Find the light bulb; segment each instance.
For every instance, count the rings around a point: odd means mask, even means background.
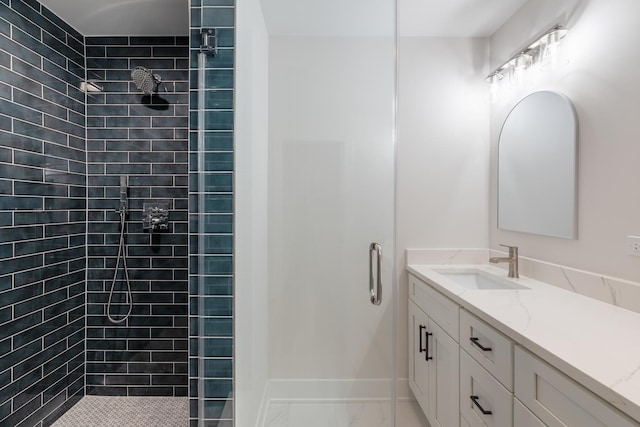
[[[495,71],[489,78],[490,90],[490,94],[491,102],[494,103],[498,102],[499,97],[500,81],[502,80],[503,76],[499,71]]]
[[[567,31],[563,29],[557,29],[550,32],[542,41],[543,50],[542,55],[542,71],[553,71],[558,69],[561,64],[560,51],[560,41]]]
[[[530,64],[531,56],[526,53],[522,53],[513,60],[512,75],[513,81],[516,87],[521,88],[524,84],[525,78],[525,74]]]

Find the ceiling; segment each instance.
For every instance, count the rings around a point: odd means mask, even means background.
[[[393,35],[393,0],[260,0],[270,33],[274,35],[344,36]],[[128,35],[187,35],[189,26],[188,0],[39,0],[85,36]],[[397,0],[399,32],[401,36],[485,37],[490,35],[527,0]]]
[[[528,0],[398,0],[398,25],[400,35],[405,36],[456,37],[489,37]]]
[[[44,5],[85,36],[116,36],[120,35],[137,36],[180,35],[188,35],[189,25],[189,19],[188,0],[38,0]]]
[[[261,0],[270,35],[345,36],[387,36],[393,34],[393,0]],[[492,34],[528,0],[396,0],[398,4],[398,27],[400,36],[454,37],[486,37]]]

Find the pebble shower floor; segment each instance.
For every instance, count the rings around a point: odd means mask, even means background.
[[[189,399],[185,397],[122,397],[100,396],[85,396],[75,405],[53,424],[52,427],[186,427],[189,423]]]

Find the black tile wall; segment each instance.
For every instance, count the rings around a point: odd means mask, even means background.
[[[3,0],[0,4],[0,426],[48,426],[84,394],[85,326],[86,194],[85,110],[84,95],[77,88],[84,75],[84,38],[35,0]]]
[[[87,96],[88,227],[87,334],[87,393],[105,395],[186,396],[188,377],[187,361],[188,327],[188,116],[189,88],[188,37],[87,37],[87,78],[98,80],[104,91]],[[128,249],[127,263],[133,296],[133,310],[129,319],[121,324],[112,324],[105,315],[118,252],[119,232],[119,187],[121,174],[128,177],[129,211],[126,238]],[[170,207],[170,232],[149,234],[142,229],[142,206],[148,202],[168,202]],[[138,90],[131,79],[131,69],[139,65],[149,68],[163,80],[158,97],[150,99]],[[114,301],[123,301],[126,289],[121,262],[114,292]],[[126,305],[113,304],[110,314],[117,318],[126,311]]]

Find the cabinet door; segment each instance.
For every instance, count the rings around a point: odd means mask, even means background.
[[[460,426],[463,427],[471,427],[467,421],[461,415],[460,420]]]
[[[524,406],[518,399],[514,399],[514,427],[546,427],[544,423],[543,423]]]
[[[459,427],[460,423],[459,404],[459,346],[450,336],[430,318],[429,331],[432,335],[429,338],[429,356],[433,357],[429,364],[429,390],[428,397],[429,409],[427,417],[432,427]]]
[[[414,303],[409,300],[409,385],[424,413],[428,413],[428,393],[429,361],[426,360],[426,349],[427,329],[429,325],[429,320],[426,314]]]
[[[564,375],[536,357],[516,347],[515,356],[515,395],[523,403],[546,425],[550,427],[638,427],[637,423],[632,421],[627,417]]]

